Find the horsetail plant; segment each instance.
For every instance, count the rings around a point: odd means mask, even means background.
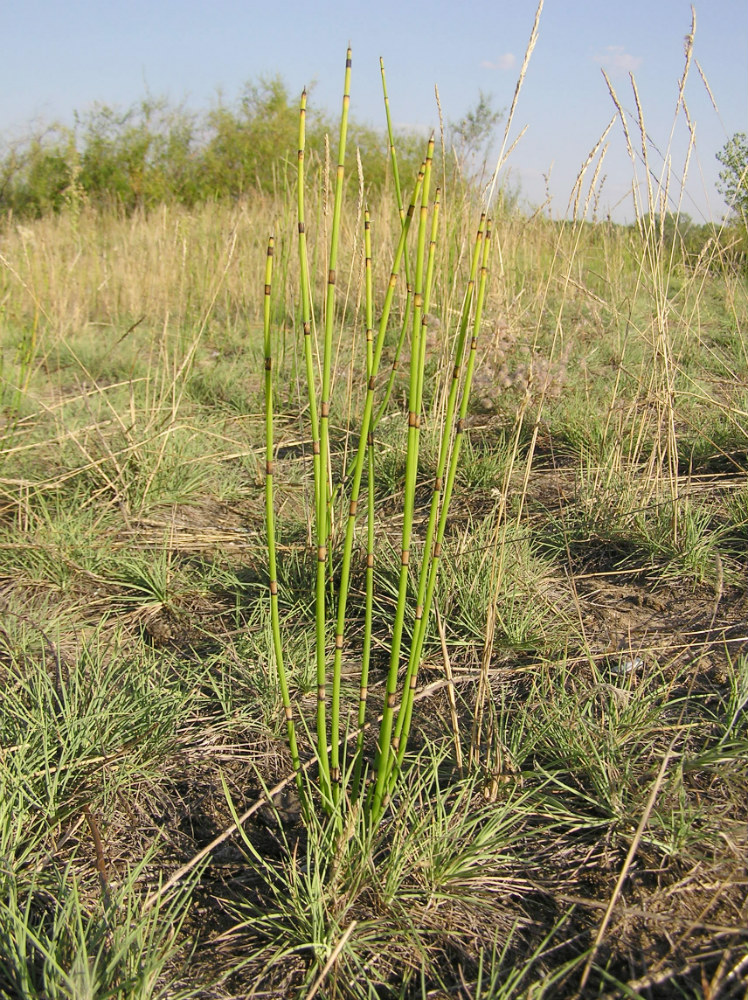
[[[383,68],[381,64],[393,170],[396,178],[401,225],[378,322],[375,326],[371,216],[367,207],[364,213],[365,391],[355,450],[336,490],[332,490],[331,408],[337,265],[343,210],[347,120],[350,97],[351,53],[348,49],[322,319],[319,377],[314,361],[314,312],[304,209],[306,92],[302,94],[299,119],[298,180],[298,238],[301,324],[313,455],[315,572],[316,758],[321,806],[341,831],[344,808],[362,809],[371,829],[380,822],[404,762],[418,673],[427,634],[449,503],[457,467],[486,285],[490,224],[481,216],[458,328],[445,418],[438,428],[439,454],[426,535],[421,544],[414,529],[429,322],[439,230],[440,191],[430,196],[434,140],[431,136],[406,212],[403,206]],[[396,605],[390,632],[389,661],[374,762],[367,765],[364,740],[367,717],[369,677],[374,630],[376,426],[389,405],[395,369],[409,332],[410,340],[405,478]],[[265,290],[265,336],[267,456],[266,493],[271,612],[275,656],[294,770],[301,767],[288,684],[284,668],[278,605],[273,489],[272,359],[270,323],[272,239],[268,251]],[[364,472],[366,476],[366,552],[363,641],[361,650],[357,705],[344,706],[342,682],[357,527]],[[383,391],[378,378],[396,292],[402,284],[401,268],[405,273],[404,310],[390,374]],[[411,580],[420,553],[414,630],[409,636],[405,627]],[[330,599],[334,618],[334,651],[328,651],[327,634]],[[340,520],[342,537],[339,564],[331,558]],[[418,211],[413,263],[408,258],[409,236]],[[470,323],[473,327],[468,363],[462,371]],[[333,517],[339,503],[344,505],[343,518]],[[355,749],[345,753],[354,735]]]
[[[460,381],[460,372],[477,260],[481,254],[480,277],[473,329],[459,413],[450,454],[448,435],[443,434],[432,495],[432,499],[424,549],[431,557],[422,563],[416,609],[416,624],[404,686],[404,694],[393,745],[397,753],[397,767],[402,767],[410,725],[418,667],[420,663],[436,583],[448,513],[464,434],[464,426],[473,374],[478,335],[480,329],[487,279],[491,231],[490,222],[482,217],[477,239],[468,289],[464,303],[445,421],[445,428],[451,427]],[[448,452],[449,466],[440,506],[440,498]],[[434,529],[439,514],[435,542]]]
[[[404,265],[406,285],[406,300],[403,312],[403,319],[384,394],[374,419],[372,429],[375,428],[388,406],[393,387],[408,326],[413,292],[410,269],[410,258],[406,251],[404,258]],[[402,226],[405,222],[405,213],[394,136],[393,132],[383,59],[380,58],[380,65],[390,159],[397,205]]]
[[[274,471],[273,396],[271,330],[271,302],[274,244],[274,237],[270,236],[268,243],[266,262],[264,292],[263,321],[265,372],[266,473],[265,480],[266,515],[268,546],[268,564],[272,637],[280,690],[286,720],[287,734],[293,767],[300,785],[301,777],[300,762],[293,715],[284,663],[279,619],[276,546],[274,518],[274,491],[273,487]]]
[[[423,381],[422,366],[425,356],[425,332],[421,321],[424,313],[424,269],[428,200],[434,144],[433,137],[429,143],[421,200],[416,257],[415,282],[408,406],[408,429],[400,568],[397,603],[394,621],[385,696],[378,748],[374,765],[375,781],[371,805],[375,817],[381,809],[385,782],[388,770],[393,724],[397,699],[397,687],[410,568],[410,551],[414,511],[420,437],[420,421]]]

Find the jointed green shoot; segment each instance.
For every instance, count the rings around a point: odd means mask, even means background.
[[[374,787],[371,802],[371,811],[375,819],[381,814],[391,746],[393,722],[397,700],[397,687],[409,576],[409,568],[419,448],[419,437],[422,391],[422,378],[419,369],[423,357],[422,348],[424,333],[421,322],[423,314],[425,255],[429,194],[434,143],[432,138],[429,142],[422,192],[416,255],[415,286],[413,310],[409,391],[408,434],[400,566],[397,603],[393,625],[389,666],[377,754],[374,765]]]
[[[293,768],[300,783],[300,762],[293,715],[285,669],[279,619],[276,547],[273,480],[274,472],[273,396],[271,332],[271,303],[274,239],[270,237],[267,250],[263,310],[265,374],[266,470],[265,478],[266,522],[268,545],[268,566],[273,646],[279,683],[286,721],[287,733]]]
[[[404,697],[395,733],[398,767],[402,765],[410,725],[414,690],[432,605],[448,512],[458,464],[464,424],[470,392],[477,340],[480,329],[486,286],[488,258],[490,245],[490,225],[482,215],[476,241],[467,292],[465,296],[444,426],[424,547],[425,554],[421,569],[416,610],[416,626],[404,686]],[[464,382],[462,399],[453,442],[450,437],[460,382],[460,373],[479,257],[480,261],[480,277],[468,363]],[[442,496],[443,478],[449,455],[449,468]]]

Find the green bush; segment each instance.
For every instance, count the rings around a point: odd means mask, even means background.
[[[58,211],[77,197],[96,207],[118,209],[130,213],[173,201],[191,207],[199,203],[242,197],[256,190],[274,194],[295,176],[298,109],[280,76],[248,83],[234,104],[220,100],[206,111],[196,112],[148,96],[125,110],[98,103],[87,113],[76,116],[73,128],[54,126],[21,143],[7,147],[0,161],[0,210],[22,217],[36,217]],[[380,191],[387,181],[390,164],[387,135],[362,123],[351,123],[351,137],[360,154],[367,189]],[[309,114],[308,155],[320,163],[325,156],[325,137],[331,128],[325,113]],[[399,135],[402,169],[415,172],[420,161],[423,137],[407,133]],[[358,178],[353,170],[347,182],[357,186]]]

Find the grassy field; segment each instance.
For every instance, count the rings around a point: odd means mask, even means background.
[[[293,782],[271,636],[265,509],[262,303],[267,234],[277,239],[271,308],[275,356],[275,505],[282,642],[305,774],[315,765],[310,731],[317,697],[311,470],[293,202],[259,197],[244,203],[121,217],[74,210],[0,231],[0,845],[0,995],[19,998],[460,997],[740,997],[748,975],[746,864],[748,809],[748,351],[748,282],[715,244],[689,260],[645,212],[639,229],[498,213],[476,368],[430,629],[424,645],[404,776],[379,827],[352,822],[332,834],[325,812],[302,815]],[[429,326],[414,530],[423,539],[450,359],[477,218],[469,193],[446,186]],[[366,385],[362,206],[353,190],[346,197],[335,306],[330,435],[333,479],[349,466]],[[376,545],[371,691],[382,693],[396,597],[408,410],[405,375],[396,370],[391,402],[377,429]],[[343,679],[344,733],[354,733],[366,555],[363,525],[355,537]],[[379,310],[401,224],[393,200],[373,210],[375,307]],[[330,206],[323,189],[307,205],[311,286],[324,288]],[[406,297],[400,283],[383,356],[384,385]],[[339,558],[343,524],[334,523],[331,542],[333,569]]]

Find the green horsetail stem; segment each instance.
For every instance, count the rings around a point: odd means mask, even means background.
[[[405,252],[404,267],[406,279],[406,299],[403,322],[395,351],[385,392],[373,422],[373,429],[377,426],[389,403],[410,318],[413,292],[411,280],[409,255]],[[388,139],[398,208],[402,220],[404,215],[400,181],[390,110],[383,59],[380,58],[380,67],[384,100]],[[421,168],[425,171],[425,162]]]
[[[411,316],[412,296],[412,288],[408,286],[406,294],[406,301],[401,328],[393,358],[388,379],[382,400],[373,419],[372,425],[374,430],[386,411],[394,385],[394,381],[396,376]]]
[[[399,173],[391,119],[389,99],[387,89],[384,62],[380,56],[380,68],[388,138],[388,143],[393,175],[397,203],[402,221],[404,214]]]
[[[386,780],[389,768],[394,712],[397,699],[397,685],[407,594],[411,540],[418,464],[422,377],[417,368],[423,356],[421,351],[425,252],[429,194],[434,144],[433,136],[429,141],[422,192],[417,245],[409,394],[408,432],[399,585],[384,705],[374,768],[376,776],[371,802],[371,813],[375,823],[381,814]]]
[[[368,374],[367,392],[374,393],[375,381],[379,371],[386,333],[399,275],[400,266],[405,257],[407,246],[407,237],[420,195],[425,161],[417,176],[413,193],[397,245],[386,292],[376,340],[373,367],[372,372]],[[333,502],[352,477],[351,466],[344,469],[332,497]],[[398,347],[399,354],[406,329],[409,315],[407,309]],[[370,429],[372,434],[381,415],[382,406],[376,415],[371,418]],[[389,379],[385,398],[385,402],[389,399],[395,365]],[[359,437],[359,448],[362,443]],[[355,456],[352,465],[355,466]]]
[[[353,798],[357,801],[359,792],[366,704],[368,691],[368,681],[371,653],[373,618],[374,549],[375,540],[374,519],[374,484],[375,480],[373,434],[369,429],[366,436],[367,445],[367,548],[365,594],[365,618],[359,693],[358,734],[356,752],[356,767]],[[366,225],[365,231],[366,280],[365,285],[365,311],[367,330],[367,374],[370,381],[374,377],[373,310],[374,309],[371,242],[370,225]]]
[[[386,410],[390,400],[411,316],[411,310],[413,298],[413,290],[408,272],[409,258],[406,252],[404,260],[406,272],[406,300],[401,327],[383,397],[372,422],[372,428],[374,431]],[[426,167],[424,160],[418,177],[423,177]],[[415,209],[415,198],[408,210],[414,214]]]
[[[411,316],[411,311],[413,292],[408,271],[409,263],[409,258],[406,251],[404,259],[406,278],[406,300],[401,327],[392,362],[388,379],[383,397],[372,422],[372,430],[375,430],[389,403],[395,379]],[[414,214],[419,194],[417,189],[414,194],[408,209],[409,217]],[[426,167],[424,160],[417,176],[422,182]]]
[[[374,365],[373,370],[368,375],[370,390],[374,391],[374,380],[378,375],[385,341],[385,337],[398,280],[401,263],[407,260],[407,239],[421,190],[425,167],[425,160],[417,175],[412,197],[402,226],[386,293],[376,341]],[[383,401],[371,421],[371,431],[375,430],[378,422],[389,400],[392,389],[392,384],[410,316],[411,291],[409,288],[403,322],[393,364],[388,381]],[[335,492],[334,499],[351,477],[351,466],[344,470]]]
[[[367,379],[371,379],[374,375],[374,344],[373,321],[373,286],[370,212],[367,205],[364,214],[365,279],[364,283],[365,295],[365,315],[366,333],[365,337],[366,347],[366,363]]]
[[[440,192],[438,187],[435,193],[425,284],[425,290],[421,322],[422,332],[420,340],[420,353],[417,365],[417,371],[420,382],[418,397],[422,401],[430,302],[434,274],[436,246],[439,220]],[[403,707],[409,695],[408,689],[416,676],[412,666],[413,656],[413,644],[416,640],[421,622],[422,609],[428,561],[430,557],[432,537],[427,533],[419,576],[419,587],[417,603],[415,611],[415,631],[411,641],[411,648],[405,682],[403,700],[397,718],[392,744],[393,750],[397,752],[402,735],[405,716]],[[429,520],[429,529],[433,537],[432,518],[435,522],[432,503],[432,515]],[[444,444],[444,439],[448,434],[442,433],[442,451]]]
[[[360,788],[363,759],[362,754],[371,649],[371,634],[373,623],[374,514],[373,501],[373,472],[371,460],[371,434],[367,432],[367,456],[369,460],[367,471],[367,548],[364,633],[359,686],[359,702],[356,746],[354,756],[355,761],[351,791],[351,801],[357,802]],[[364,241],[365,263],[364,285],[365,297],[366,352],[367,385],[372,383],[374,360],[373,311],[373,286],[370,212],[366,206],[364,217]],[[353,518],[357,510],[351,502]]]
[[[486,224],[484,214],[481,218],[472,261],[470,279],[463,307],[447,409],[434,486],[420,578],[415,628],[396,733],[403,735],[397,750],[397,769],[402,766],[411,722],[413,702],[424,642],[426,636],[441,555],[441,551],[462,440],[464,420],[469,399],[478,333],[480,326],[485,295],[488,255],[490,244],[490,223]],[[460,410],[449,460],[449,467],[440,510],[439,505],[456,406],[462,360],[474,285],[479,259],[481,263],[480,277],[470,349]],[[433,533],[438,509],[439,515],[435,543]]]
[[[286,722],[287,733],[293,768],[296,773],[298,786],[301,791],[301,770],[292,709],[284,664],[279,618],[273,481],[274,473],[273,396],[271,326],[271,299],[274,247],[274,239],[271,235],[268,242],[265,276],[263,317],[264,337],[265,395],[266,451],[266,466],[265,487],[269,582],[272,636],[277,672]]]
[[[329,425],[333,344],[336,271],[342,210],[348,114],[350,101],[351,53],[350,47],[347,52],[338,152],[338,156],[325,305],[322,385],[319,418],[320,442],[320,469],[316,500],[317,573],[316,584],[316,623],[317,699],[317,752],[319,760],[321,790],[329,808],[331,801],[331,783],[337,785],[340,780],[339,767],[331,771],[327,739],[326,698],[326,621],[325,606],[327,575],[327,547],[329,531],[329,496],[328,483],[330,463]]]
[[[491,241],[491,221],[487,220],[482,246],[480,274],[471,341],[466,368],[464,386],[444,490],[435,542],[428,571],[428,582],[423,603],[420,626],[415,630],[408,671],[412,678],[406,684],[400,712],[403,716],[402,740],[398,749],[397,762],[398,769],[402,766],[409,733],[416,679],[429,619],[438,572],[449,507],[454,485],[464,433],[464,423],[467,413],[487,283],[488,265]],[[450,397],[459,376],[457,372],[453,377]],[[445,436],[449,431],[449,425],[445,424]]]
[[[318,412],[316,395],[312,343],[312,317],[304,200],[305,194],[305,135],[307,94],[305,89],[301,97],[299,119],[297,198],[298,208],[298,237],[301,296],[301,312],[304,346],[305,367],[309,402],[310,424],[313,452],[315,495],[317,495],[319,478],[319,458],[320,454]]]
[[[426,535],[424,543],[424,557],[420,571],[413,641],[405,682],[405,698],[412,699],[412,690],[415,686],[415,677],[425,635],[424,606],[431,559],[433,555],[433,545],[446,467],[452,441],[453,424],[462,372],[463,353],[473,304],[474,288],[480,262],[484,235],[485,213],[481,217],[472,256],[468,283],[461,310],[457,342],[454,349],[451,383],[443,426]],[[401,709],[395,736],[400,736],[407,716]]]
[[[440,189],[436,188],[432,216],[432,222],[429,242],[420,321],[421,329],[420,344],[420,352],[417,367],[419,382],[417,393],[418,399],[422,402],[423,396],[423,384],[425,368],[429,314],[433,284],[435,261],[435,254],[439,220],[440,198]],[[420,407],[419,409],[419,427],[420,425]]]
[[[372,640],[373,619],[374,557],[375,534],[374,525],[374,483],[375,479],[373,431],[369,429],[366,436],[367,470],[367,536],[365,590],[365,617],[360,679],[355,760],[351,793],[351,800],[355,803],[359,801],[363,764],[363,746]],[[366,340],[367,354],[367,374],[371,385],[374,372],[373,315],[373,299],[370,222],[367,209],[365,220],[365,310],[367,332]]]
[[[403,735],[406,716],[408,717],[408,725],[405,730],[406,737],[410,719],[406,710],[408,700],[412,698],[417,672],[411,665],[413,661],[413,646],[416,641],[422,612],[422,587],[431,550],[428,537],[423,549],[421,568],[419,575],[419,594],[415,611],[415,630],[411,640],[411,648],[404,683],[400,709],[398,711],[391,743],[393,753],[387,763],[388,770],[392,775]],[[422,334],[420,338],[420,350],[416,370],[420,383],[418,390],[419,407],[422,403],[430,303],[435,263],[435,254],[439,221],[440,193],[438,187],[435,194],[424,291],[423,312],[421,320]]]
[[[397,157],[391,118],[389,100],[386,84],[386,78],[383,60],[380,56],[380,67],[387,128],[388,142],[396,196],[396,201],[402,225],[405,213],[404,209]],[[406,283],[409,292],[411,284],[410,275],[409,258],[406,252],[405,261],[405,269]]]
[[[309,408],[309,416],[313,458],[313,478],[315,502],[315,539],[318,543],[316,527],[319,515],[319,497],[325,492],[321,474],[320,437],[312,337],[312,309],[306,231],[305,204],[305,188],[306,108],[307,94],[304,88],[301,97],[299,115],[297,183],[299,270],[301,293],[301,311],[306,379]],[[317,690],[319,695],[319,650],[316,646],[318,686]],[[317,573],[317,594],[319,590],[320,566],[318,560]],[[320,763],[321,775],[327,773],[324,764]],[[317,736],[319,745],[320,726],[318,718]]]
[[[375,382],[383,351],[389,317],[412,218],[414,213],[409,210],[400,233],[381,316],[376,344],[367,336],[367,389],[358,444],[354,461],[348,514],[346,525],[337,608],[331,715],[331,768],[339,767],[339,749],[340,727],[339,721],[340,683],[342,671],[342,659],[355,525],[364,461],[370,438],[374,400]],[[369,301],[374,295],[369,287],[367,294],[367,329],[371,327],[373,319],[373,307]],[[419,172],[414,191],[412,206],[416,204],[423,182],[423,175]],[[365,242],[368,234],[370,250],[370,231],[365,225]],[[369,258],[369,284],[371,276],[371,262]],[[337,794],[333,785],[333,796]]]

